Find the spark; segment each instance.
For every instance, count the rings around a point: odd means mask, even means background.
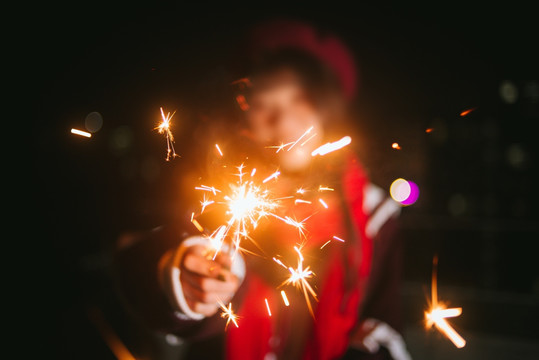
[[[254,176],[256,172],[256,168],[253,168],[250,175],[252,178]]]
[[[276,178],[281,174],[280,171],[276,171],[265,179],[264,178],[263,183],[265,183],[271,180]]]
[[[281,143],[280,145],[275,145],[265,147],[267,148],[272,148],[277,149],[275,153],[278,153],[283,150],[289,151],[314,129],[314,126],[312,126],[306,130],[299,138],[294,141],[286,143],[282,142]],[[301,146],[305,145],[305,144],[313,138],[317,134],[313,134],[300,145]]]
[[[323,206],[327,209],[329,208],[326,202],[321,198],[319,198],[319,201],[322,205]]]
[[[312,202],[307,200],[299,199],[295,199],[295,204],[302,203],[308,204],[312,204]]]
[[[314,128],[314,126],[312,126],[304,132],[297,140],[293,142],[291,146],[286,150],[289,151],[300,141],[311,132]]]
[[[273,148],[277,149],[276,153],[278,153],[283,150],[288,146],[289,146],[294,143],[293,142],[285,143],[281,142],[281,144],[279,145],[268,146],[265,148]]]
[[[336,236],[333,236],[333,240],[334,239],[341,242],[345,242],[346,241]]]
[[[462,111],[460,114],[461,117],[464,117],[468,115],[472,112],[476,110],[477,108],[478,107],[473,107],[475,108],[472,108]]]
[[[214,203],[216,201],[211,200],[207,200],[205,194],[204,197],[203,201],[199,202],[201,203],[201,214],[203,213],[206,207]]]
[[[278,264],[283,267],[283,268],[288,269],[286,265],[283,264],[281,260],[274,257],[273,256],[273,260]]]
[[[296,190],[296,193],[300,194],[304,194],[308,191],[305,189],[300,187],[300,188]]]
[[[401,146],[398,144],[400,143],[394,142],[391,147],[396,150],[401,150]]]
[[[195,190],[198,190],[211,192],[215,195],[217,195],[217,192],[221,192],[221,191],[212,186],[212,187],[204,185],[200,185],[200,186],[195,187]]]
[[[284,290],[281,290],[281,294],[283,301],[285,305],[286,306],[288,307],[290,305],[286,294]]]
[[[89,138],[91,138],[92,134],[88,132],[73,128],[71,130],[72,135],[73,134],[74,134]]]
[[[427,133],[431,133],[433,130],[433,128],[428,128],[424,131]]]
[[[204,229],[196,219],[192,219],[191,221],[193,224],[197,229],[198,230],[202,233],[204,232]]]
[[[308,142],[314,138],[314,137],[318,135],[316,133],[312,135],[308,138],[302,143],[301,142],[300,147],[302,147]]]
[[[173,158],[179,156],[175,152],[173,144],[174,142],[174,138],[172,133],[170,129],[171,125],[171,120],[175,113],[174,111],[172,114],[169,111],[166,116],[162,107],[160,109],[162,120],[162,122],[153,129],[156,130],[161,134],[165,134],[167,145],[167,152],[166,161],[169,161],[171,157]]]
[[[272,315],[269,305],[267,298],[265,298],[265,302],[269,316],[271,317]]]
[[[223,154],[218,144],[215,144],[215,146],[217,150],[221,157],[223,156]]]
[[[303,267],[304,258],[301,252],[301,249],[294,245],[294,249],[298,255],[298,264],[297,268],[289,267],[287,269],[290,274],[288,278],[280,285],[292,285],[300,289],[303,293],[310,313],[314,318],[314,313],[312,307],[310,299],[311,295],[317,302],[317,296],[315,292],[309,283],[308,279],[313,277],[314,273],[311,271],[309,266]],[[279,259],[273,258],[278,264],[286,268],[286,267]]]
[[[236,315],[232,309],[232,303],[228,303],[228,307],[223,304],[219,299],[218,303],[222,311],[221,316],[222,318],[226,318],[226,322],[225,329],[226,330],[231,321],[237,327],[239,327],[237,321],[238,317],[240,316]]]
[[[295,220],[288,216],[285,216],[284,221],[287,224],[297,228],[299,233],[300,238],[301,237],[305,237],[305,232],[304,234],[305,228],[305,222],[308,218],[305,219],[301,221]]]
[[[329,240],[321,246],[320,249],[322,249],[328,244],[332,241],[330,240]]]
[[[346,136],[341,139],[335,142],[331,143],[327,143],[319,147],[312,152],[311,155],[314,156],[318,155],[323,156],[327,154],[340,149],[350,144],[351,142],[351,138],[350,136]]]
[[[465,346],[466,342],[449,323],[445,318],[461,316],[462,308],[446,308],[443,304],[438,302],[437,285],[437,278],[436,274],[438,258],[435,256],[433,260],[433,267],[431,289],[431,306],[429,310],[425,312],[426,327],[430,329],[433,325],[452,342],[457,348],[461,348]]]
[[[318,189],[319,192],[328,191],[334,191],[334,189],[329,187],[320,185]]]
[[[209,199],[204,197],[201,203],[201,214],[209,206],[223,205],[225,209],[225,213],[227,217],[224,223],[210,235],[210,242],[216,256],[223,246],[224,242],[229,242],[233,247],[235,251],[247,250],[242,248],[241,244],[243,240],[249,240],[258,246],[255,241],[250,236],[250,232],[258,226],[260,220],[269,216],[273,217],[282,221],[289,225],[296,227],[301,235],[304,231],[303,223],[291,218],[283,218],[273,213],[280,205],[280,201],[291,197],[274,198],[269,190],[247,177],[249,173],[255,175],[253,171],[246,172],[246,166],[242,164],[236,167],[238,171],[233,175],[238,178],[233,182],[228,184],[229,191],[220,190],[213,186],[203,185],[195,187],[195,189],[214,194],[216,196]],[[280,173],[278,171],[267,177],[266,181],[277,177]]]

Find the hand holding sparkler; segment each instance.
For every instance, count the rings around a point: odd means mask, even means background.
[[[231,273],[230,268],[232,264],[230,256],[222,251],[212,260],[213,254],[208,253],[208,248],[201,245],[193,245],[186,252],[181,263],[181,270],[180,274],[182,287],[185,298],[190,309],[197,313],[207,316],[214,315],[219,308],[219,301],[226,303],[232,298],[239,287],[240,281],[237,276]]]

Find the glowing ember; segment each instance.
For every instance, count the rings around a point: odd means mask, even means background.
[[[174,138],[172,133],[170,129],[171,125],[171,120],[175,113],[175,112],[171,114],[170,112],[165,115],[163,108],[161,107],[160,109],[162,121],[158,126],[153,129],[158,131],[161,134],[165,134],[166,141],[167,145],[167,152],[166,161],[169,161],[171,157],[173,158],[179,156],[175,152],[173,144],[174,142]]]
[[[226,320],[225,331],[231,321],[237,328],[238,326],[237,319],[240,317],[234,313],[232,309],[232,304],[230,303],[229,302],[228,307],[223,304],[220,300],[218,300],[218,304],[220,305],[222,311],[221,316],[222,318],[226,318],[227,322]]]
[[[427,133],[431,133],[433,130],[433,128],[428,128],[424,131]]]
[[[431,290],[431,302],[429,311],[425,312],[426,327],[430,329],[433,325],[452,342],[457,348],[461,348],[465,346],[466,342],[455,330],[445,318],[461,316],[462,308],[447,308],[442,304],[438,302],[437,285],[437,264],[438,260],[435,256],[433,259],[433,266]]]
[[[327,143],[314,150],[310,155],[314,156],[318,155],[323,156],[327,154],[340,149],[350,144],[351,142],[351,138],[350,136],[346,136],[341,139],[335,142],[331,143]]]
[[[461,117],[464,117],[468,115],[472,112],[478,108],[475,107],[473,108],[472,108],[462,111],[460,114]]]
[[[71,129],[71,133],[77,135],[89,138],[91,138],[92,134],[88,132],[80,130],[73,128]]]
[[[395,142],[393,143],[392,144],[392,148],[397,150],[401,150],[401,146],[396,142]]]

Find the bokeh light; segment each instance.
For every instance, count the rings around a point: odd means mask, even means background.
[[[103,124],[103,119],[102,115],[98,112],[91,112],[86,116],[85,121],[85,126],[88,131],[92,133],[95,133],[100,130]]]
[[[390,194],[393,200],[401,204],[406,206],[414,204],[417,200],[419,196],[419,188],[416,183],[406,180],[402,178],[397,178],[399,179],[394,180],[390,187]]]

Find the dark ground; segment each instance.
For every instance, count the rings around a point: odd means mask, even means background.
[[[538,163],[534,130],[539,119],[539,97],[537,35],[531,9],[511,2],[502,8],[470,7],[359,6],[358,10],[328,12],[321,10],[248,13],[231,7],[227,13],[192,12],[179,6],[146,6],[112,9],[89,4],[71,9],[48,6],[24,17],[30,37],[21,39],[25,79],[21,97],[34,108],[33,177],[42,226],[29,241],[40,248],[40,258],[46,260],[37,285],[49,310],[38,318],[38,330],[51,336],[47,344],[67,355],[81,351],[89,358],[111,358],[111,354],[86,316],[86,308],[106,293],[105,270],[109,261],[104,250],[125,229],[147,229],[172,218],[178,173],[176,162],[164,162],[164,139],[151,132],[160,106],[178,110],[176,132],[178,153],[188,153],[190,121],[196,111],[223,100],[219,92],[234,75],[226,66],[241,50],[233,46],[251,24],[278,14],[306,20],[339,34],[353,49],[360,67],[360,92],[358,96],[358,125],[366,163],[374,180],[386,189],[397,176],[415,180],[422,192],[418,202],[403,211],[402,222],[405,241],[405,285],[403,300],[408,345],[415,359],[484,359],[532,359],[539,355],[538,328],[539,275],[535,251],[539,238],[537,177]],[[433,254],[439,254],[440,297],[464,308],[462,316],[452,321],[469,342],[465,349],[457,350],[444,338],[421,329]],[[93,110],[103,114],[103,127],[90,141],[69,134],[70,127],[84,128],[84,117]],[[461,110],[477,108],[466,117],[459,116]],[[403,147],[399,152],[390,148],[395,140]]]

